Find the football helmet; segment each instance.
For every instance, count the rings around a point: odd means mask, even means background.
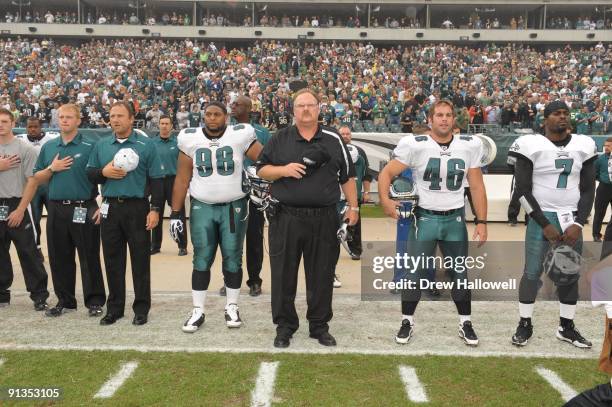
[[[260,211],[265,211],[273,200],[270,189],[272,182],[263,179],[257,175],[257,171],[255,166],[250,166],[245,169],[250,186],[250,198]]]
[[[545,256],[543,263],[543,270],[554,283],[558,286],[566,286],[577,282],[580,276],[580,270],[583,263],[583,259],[581,255],[571,247],[565,244],[551,245]]]
[[[497,152],[497,148],[495,142],[489,137],[483,134],[474,134],[481,140],[483,147],[483,151],[480,164],[482,166],[486,166],[491,164],[494,160],[496,156]]]
[[[396,208],[397,213],[400,218],[408,218],[413,214],[418,202],[418,197],[416,185],[411,179],[399,176],[392,180],[389,192],[389,198],[402,204]]]

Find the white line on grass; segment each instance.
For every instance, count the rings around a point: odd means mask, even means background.
[[[261,362],[255,388],[252,393],[251,402],[251,407],[269,407],[274,394],[274,388],[279,362]]]
[[[3,363],[4,365],[5,360],[1,358],[0,359],[0,367],[2,367]]]
[[[138,362],[128,362],[121,365],[119,372],[108,380],[99,390],[94,396],[94,398],[111,398],[115,393],[133,373],[138,366]]]
[[[559,352],[545,352],[477,351],[473,350],[468,353],[457,351],[435,351],[421,350],[407,351],[403,349],[380,350],[363,348],[337,347],[333,349],[322,348],[316,349],[279,349],[271,347],[261,347],[257,348],[251,347],[240,348],[232,347],[204,347],[170,346],[124,345],[58,345],[36,344],[0,344],[0,350],[52,350],[65,351],[69,350],[78,351],[133,351],[146,353],[151,352],[175,352],[198,353],[230,353],[235,354],[248,353],[262,353],[277,354],[281,353],[298,354],[342,354],[375,355],[431,356],[491,357],[541,358],[576,359],[596,360],[598,356],[586,353],[570,355]]]
[[[566,402],[568,401],[577,395],[577,392],[566,383],[554,372],[548,369],[538,366],[536,369],[537,373],[543,378],[561,395],[562,399]]]
[[[428,402],[428,399],[425,390],[418,377],[414,368],[410,366],[400,365],[399,368],[400,376],[405,386],[405,388],[408,398],[411,402],[418,403],[424,403]]]

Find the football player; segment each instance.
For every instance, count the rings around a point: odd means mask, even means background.
[[[426,260],[435,254],[436,246],[439,242],[443,256],[458,259],[467,255],[468,237],[464,213],[464,194],[465,176],[469,180],[476,213],[476,226],[473,238],[484,244],[487,238],[487,198],[480,165],[483,147],[479,137],[453,135],[455,116],[452,102],[441,100],[433,105],[429,111],[430,134],[402,138],[393,152],[393,158],[381,172],[378,179],[380,200],[386,215],[397,219],[397,203],[388,198],[391,179],[411,167],[419,198],[415,214],[417,219],[410,227],[408,254]],[[456,282],[467,281],[466,270],[452,268],[451,273],[454,283],[451,294],[458,310],[460,323],[459,334],[468,346],[477,346],[478,338],[471,323],[471,291]],[[415,289],[407,289],[402,291],[402,325],[396,336],[396,343],[405,344],[412,338],[414,327],[414,314],[422,293],[418,284],[429,264],[408,272],[408,280],[417,284]]]
[[[175,240],[179,238],[179,232],[184,226],[179,216],[188,190],[191,198],[190,225],[193,248],[192,296],[194,309],[182,328],[184,332],[195,332],[204,322],[204,306],[210,279],[210,271],[219,245],[222,255],[222,267],[227,294],[225,312],[225,319],[228,327],[237,328],[241,326],[238,301],[242,278],[242,255],[248,215],[248,190],[243,173],[243,163],[245,155],[255,162],[262,148],[251,125],[243,124],[227,127],[227,109],[221,102],[211,102],[206,107],[204,113],[205,128],[186,128],[178,134],[179,160],[173,192],[171,222],[171,234]]]
[[[553,101],[546,106],[544,112],[544,124],[545,134],[526,135],[518,138],[509,150],[508,160],[515,168],[515,183],[520,202],[529,217],[525,240],[525,254],[526,262],[519,288],[519,307],[520,321],[511,342],[516,346],[525,346],[533,333],[532,316],[536,297],[541,283],[540,279],[543,269],[543,260],[551,243],[563,243],[573,247],[580,254],[582,247],[582,230],[593,205],[595,186],[595,173],[594,162],[598,154],[595,143],[589,136],[570,134],[570,115],[567,106],[562,101]],[[573,322],[578,296],[578,281],[568,285],[557,285],[560,304],[560,324],[556,333],[556,338],[582,348],[589,348],[593,345],[576,330]]]

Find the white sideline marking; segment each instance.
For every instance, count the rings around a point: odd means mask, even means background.
[[[378,350],[358,348],[316,349],[282,349],[261,347],[256,348],[214,347],[203,348],[199,347],[173,346],[159,347],[161,346],[131,345],[57,345],[35,344],[0,344],[0,350],[54,350],[65,351],[69,350],[80,351],[133,351],[145,353],[150,352],[175,352],[198,353],[222,353],[241,354],[260,353],[277,354],[281,353],[298,354],[344,354],[375,355],[432,356],[492,357],[541,358],[595,360],[599,357],[587,353],[571,355],[565,353],[543,352],[535,352],[531,353],[523,352],[471,351],[467,353],[460,351],[433,351],[421,350],[409,352],[403,349],[393,350]]]
[[[568,401],[577,395],[577,392],[566,383],[554,372],[548,369],[537,366],[536,369],[537,373],[543,378],[561,395],[562,399],[566,402]]]
[[[5,360],[0,358],[0,367],[2,367],[3,363],[4,365]]]
[[[407,396],[410,401],[416,403],[425,403],[429,401],[426,394],[425,390],[418,377],[414,368],[410,366],[400,365],[399,370],[402,381],[404,383]]]
[[[138,366],[138,362],[129,362],[121,365],[119,372],[108,380],[99,390],[94,396],[94,398],[111,398],[115,393],[133,373]]]
[[[274,392],[274,388],[279,362],[261,362],[255,388],[252,393],[251,402],[251,407],[267,407],[271,406],[271,402]]]

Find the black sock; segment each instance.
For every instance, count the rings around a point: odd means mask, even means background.
[[[570,327],[573,322],[573,320],[572,319],[568,319],[566,318],[560,317],[560,325],[565,328],[566,327]]]

